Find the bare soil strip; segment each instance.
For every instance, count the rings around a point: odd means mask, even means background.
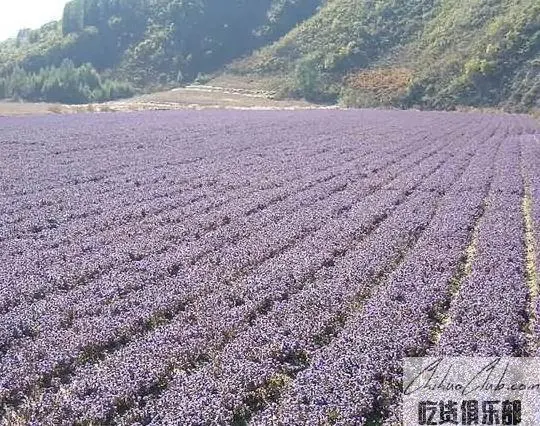
[[[198,110],[203,109],[263,110],[293,110],[338,108],[334,106],[321,106],[301,100],[282,100],[274,99],[274,93],[268,91],[240,88],[236,88],[207,85],[191,85],[185,87],[175,88],[171,90],[137,96],[132,98],[102,103],[94,103],[77,105],[13,102],[0,102],[0,116],[35,115],[50,114],[54,113],[59,114],[102,112],[121,112],[192,109]]]

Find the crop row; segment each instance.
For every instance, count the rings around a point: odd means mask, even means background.
[[[108,305],[104,314],[94,318],[96,332],[92,332],[92,323],[88,324],[88,316],[83,316],[80,322],[89,330],[85,333],[75,324],[70,325],[71,334],[63,333],[69,337],[76,336],[77,340],[68,340],[57,349],[61,354],[66,352],[66,348],[83,346],[91,348],[97,346],[110,346],[110,339],[116,329],[119,336],[114,340],[124,340],[126,325],[122,329],[122,324],[127,322],[139,327],[146,322],[145,315],[151,320],[156,316],[154,312],[166,313],[177,308],[179,300],[183,301],[180,305],[184,305],[184,301],[199,295],[194,286],[200,284],[208,292],[216,293],[216,280],[209,282],[212,271],[217,266],[214,262],[205,264],[198,271],[192,267],[185,271],[187,276],[183,276],[180,270],[176,271],[175,275],[158,286],[156,282],[149,286],[145,295],[136,294],[132,302],[124,300]],[[4,376],[6,385],[12,386],[17,384],[17,378],[24,377],[28,380],[29,371],[21,375],[21,370],[13,369],[15,365],[29,366],[28,361],[33,352],[39,354],[39,350],[21,351],[21,346],[17,345],[11,350],[13,354],[23,353],[27,356],[26,361],[15,363],[9,363],[12,374],[6,370]],[[257,233],[255,241],[248,241],[253,248],[240,248],[236,246],[230,247],[239,253],[244,262],[249,259],[242,254],[252,250],[256,256],[257,252],[261,253],[261,236],[265,239],[277,237],[276,244],[285,238],[283,233],[277,233],[271,229],[278,229],[282,226],[278,223],[275,228],[271,228],[268,234]],[[335,212],[347,212],[342,208],[349,206],[351,202],[351,193],[342,193],[337,193],[343,204],[335,206],[324,199],[328,214]],[[51,339],[59,341],[60,330],[54,334],[45,333],[45,342],[43,346],[36,344],[36,340],[30,337],[26,339],[27,348],[49,347]],[[303,233],[306,221],[306,217],[296,214],[296,220],[299,227],[297,231],[291,230],[291,218],[287,219],[288,225],[292,232]],[[308,210],[304,212],[310,220],[307,221],[312,227],[317,215],[323,214],[324,210],[317,209],[316,211]],[[54,320],[54,315],[44,317],[43,321],[54,321],[50,328],[55,331],[55,324],[62,320],[62,315],[66,310],[57,309],[60,314],[59,320]],[[227,262],[222,267],[237,269],[240,265]],[[185,284],[191,284],[183,289],[182,282],[178,283],[177,277],[184,278]],[[216,279],[223,276],[224,270],[217,269]],[[141,307],[139,302],[149,300],[153,302]],[[103,303],[91,303],[103,310]],[[171,288],[172,284],[179,289],[175,292]],[[217,260],[225,254],[219,251]],[[96,342],[96,337],[107,343]],[[272,246],[268,247],[267,252],[272,253]],[[223,284],[228,289],[228,282]],[[323,215],[321,225],[325,219]],[[197,278],[197,271],[200,278]],[[48,357],[54,354],[49,353]],[[100,334],[95,334],[99,330]]]
[[[333,420],[344,423],[373,421],[389,415],[398,400],[403,356],[422,356],[434,349],[443,353],[458,354],[517,354],[523,346],[522,318],[526,304],[526,287],[523,277],[523,245],[520,239],[522,220],[520,212],[519,146],[510,138],[499,139],[500,148],[497,157],[493,148],[478,165],[488,171],[496,157],[494,179],[486,174],[475,191],[471,190],[470,183],[462,183],[449,193],[430,226],[401,268],[396,271],[389,284],[371,298],[364,308],[339,338],[313,360],[310,368],[300,374],[281,402],[264,413],[258,421],[284,424],[293,419],[314,423]],[[472,244],[476,246],[471,274],[466,274],[463,254]],[[435,334],[438,330],[450,304],[450,324],[444,327],[438,346],[434,347]],[[511,216],[501,222],[501,204],[506,200]],[[461,318],[473,310],[473,314],[463,322]],[[506,297],[500,297],[499,291],[505,291]],[[478,227],[477,235],[471,232]]]
[[[0,174],[0,279],[0,423],[68,424],[351,424],[399,420],[401,363],[404,356],[432,354],[532,355],[539,347],[538,253],[540,213],[539,146],[536,125],[524,117],[387,111],[205,112],[169,113],[4,119],[0,136],[0,160],[8,166]]]

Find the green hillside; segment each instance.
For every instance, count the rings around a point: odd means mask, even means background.
[[[286,33],[299,22],[312,16],[321,0],[260,0],[256,2],[249,0],[72,0],[67,4],[61,21],[50,23],[38,30],[22,30],[16,39],[0,43],[0,98],[9,97],[36,100],[79,102],[109,99],[125,95],[135,88],[148,89],[193,81],[202,74],[215,71],[233,59],[274,41]]]
[[[278,76],[284,92],[315,99],[334,100],[340,98],[346,103],[363,106],[386,104],[394,106],[451,109],[459,105],[501,107],[523,110],[540,106],[540,4],[535,0],[329,0],[325,7],[304,23],[295,28],[279,41],[232,65],[229,72],[241,74],[269,74]]]
[[[390,106],[449,109],[461,106],[492,107],[523,111],[540,108],[540,3],[536,0],[263,0],[257,2],[246,0],[72,0],[66,7],[62,20],[33,31],[21,31],[18,38],[0,44],[0,96],[26,99],[80,102],[127,96],[134,91],[181,84],[203,79],[206,74],[220,72],[269,81],[279,95],[358,106]]]

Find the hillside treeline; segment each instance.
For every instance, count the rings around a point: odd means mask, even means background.
[[[255,2],[246,0],[71,0],[65,7],[61,22],[48,24],[38,30],[22,30],[16,39],[0,44],[0,77],[19,81],[10,77],[13,73],[20,74],[19,69],[32,76],[47,74],[49,69],[58,69],[66,58],[72,61],[76,69],[89,63],[98,73],[104,73],[111,79],[126,80],[139,87],[151,87],[159,85],[180,84],[192,81],[201,75],[218,69],[233,59],[276,40],[298,23],[312,15],[321,0],[260,0]],[[45,100],[52,100],[44,91]]]
[[[540,3],[535,0],[155,0],[72,0],[66,5],[61,21],[50,23],[37,30],[21,30],[17,38],[0,43],[0,75],[6,88],[0,95],[42,100],[107,99],[132,92],[124,81],[141,90],[150,90],[204,80],[208,74],[222,71],[268,82],[280,96],[357,106],[389,105],[405,108],[452,109],[460,106],[491,107],[523,112],[540,107]],[[54,81],[53,74],[69,81],[64,87],[78,88],[73,95],[42,89],[50,86],[40,81]],[[27,96],[29,81],[35,81],[39,96]],[[85,75],[100,75],[99,85],[89,85]],[[61,66],[65,59],[70,59],[72,66]]]
[[[357,106],[371,106],[388,105],[406,108],[453,109],[459,106],[475,106],[503,108],[515,111],[525,111],[540,107],[540,2],[533,0],[334,0],[329,2],[312,17],[290,31],[286,36],[249,57],[232,65],[230,71],[241,74],[268,75],[279,76],[279,87],[284,93],[316,100],[341,101],[346,104]]]
[[[90,64],[84,64],[76,68],[70,59],[65,59],[59,67],[54,66],[42,68],[36,73],[30,73],[17,66],[11,72],[0,79],[0,98],[7,98],[37,102],[43,101],[50,102],[59,102],[75,104],[98,102],[127,97],[134,94],[133,87],[128,83],[102,78]]]

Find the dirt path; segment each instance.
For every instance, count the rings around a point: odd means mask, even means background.
[[[262,109],[266,110],[281,109],[291,110],[306,109],[335,108],[333,107],[323,107],[300,100],[278,100],[273,98],[274,93],[268,91],[242,88],[234,88],[211,85],[192,85],[181,88],[176,88],[172,90],[142,95],[127,99],[94,104],[72,105],[37,103],[16,103],[6,102],[0,103],[0,116],[11,115],[25,115],[58,113],[103,112],[155,110],[210,109]]]

